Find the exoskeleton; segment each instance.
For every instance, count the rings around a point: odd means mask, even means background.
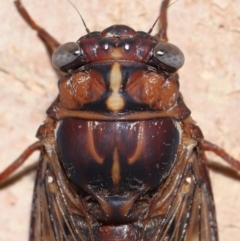
[[[86,27],[87,33],[76,41],[61,45],[46,32],[33,22],[19,1],[15,1],[17,8],[29,24],[36,29],[52,54],[52,63],[61,75],[58,85],[59,94],[47,111],[47,117],[43,125],[39,127],[37,134],[39,141],[28,148],[14,166],[2,173],[0,177],[4,179],[21,163],[35,150],[41,149],[41,154],[34,193],[31,222],[30,241],[46,240],[51,241],[141,241],[166,241],[170,240],[195,241],[214,241],[218,240],[214,203],[204,151],[211,150],[239,169],[239,163],[229,156],[220,148],[206,141],[199,127],[195,124],[179,90],[179,77],[177,71],[184,65],[184,55],[179,48],[167,42],[167,23],[166,14],[169,4],[169,0],[163,0],[159,20],[162,24],[158,34],[153,37],[150,32],[137,31],[125,25],[113,25],[99,32],[90,32]]]

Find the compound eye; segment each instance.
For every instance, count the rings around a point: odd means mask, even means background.
[[[162,63],[172,68],[177,69],[181,68],[183,66],[185,58],[184,59],[184,55],[180,49],[174,45],[169,43],[163,42],[162,43],[158,43],[155,47],[154,52],[155,59],[156,58]]]
[[[67,65],[71,63],[75,60],[80,56],[80,48],[78,44],[74,42],[68,42],[58,47],[52,56],[52,63],[56,69],[60,69],[62,67]]]

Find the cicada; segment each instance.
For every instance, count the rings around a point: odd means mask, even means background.
[[[37,131],[39,141],[30,146],[16,162],[0,175],[3,180],[35,150],[40,150],[41,154],[35,186],[31,219],[30,241],[45,240],[79,240],[83,241],[124,240],[129,241],[186,240],[212,241],[218,239],[216,216],[205,151],[213,151],[239,170],[239,163],[228,155],[224,150],[205,140],[201,131],[194,121],[179,89],[179,76],[177,72],[184,65],[184,55],[178,47],[168,42],[167,33],[167,10],[170,2],[166,0],[162,2],[159,20],[160,28],[156,35],[151,35],[152,28],[146,32],[136,30],[126,25],[113,25],[102,30],[92,32],[87,29],[87,34],[81,37],[75,42],[70,42],[60,45],[51,35],[34,23],[20,2],[16,1],[17,8],[28,23],[36,30],[50,51],[53,65],[59,72],[61,76],[58,83],[59,92],[55,100],[47,110],[47,118]]]

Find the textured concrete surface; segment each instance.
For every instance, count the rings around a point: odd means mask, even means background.
[[[189,107],[192,111],[192,115],[202,129],[207,139],[218,144],[223,147],[236,158],[240,159],[240,129],[239,125],[240,113],[240,63],[240,0],[180,0],[169,8],[169,40],[182,49],[186,58],[186,63],[180,72],[181,90]],[[0,17],[1,21],[0,30],[0,129],[0,171],[14,160],[26,147],[36,140],[34,136],[37,129],[45,117],[45,111],[57,94],[57,79],[53,71],[44,47],[36,35],[21,18],[15,9],[11,0],[0,0]],[[90,30],[101,30],[113,24],[120,23],[126,24],[137,30],[148,31],[158,14],[160,1],[152,0],[144,1],[114,0],[110,1],[104,0],[99,1],[95,0],[84,1],[72,0],[83,16]],[[0,240],[8,241],[27,240],[29,225],[30,209],[35,172],[33,171],[21,178],[16,182],[0,190]],[[35,20],[61,42],[74,41],[85,33],[80,19],[76,12],[66,0],[23,0],[23,2]],[[220,173],[211,173],[218,216],[220,237],[222,241],[226,240],[237,241],[240,235],[240,183],[232,178],[224,176]],[[25,166],[38,159],[36,153]],[[210,160],[220,161],[217,157],[210,155]]]

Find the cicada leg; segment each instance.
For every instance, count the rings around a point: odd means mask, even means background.
[[[0,174],[0,183],[1,183],[7,179],[13,172],[21,166],[34,151],[39,150],[41,149],[41,145],[42,146],[40,141],[37,141],[26,149],[14,162],[1,173]]]
[[[47,32],[34,22],[22,4],[20,0],[17,0],[13,3],[15,3],[17,9],[23,18],[31,27],[32,28],[37,31],[38,36],[40,37],[47,48],[48,51],[50,56],[52,55],[55,50],[59,47],[60,43],[56,40]],[[0,174],[0,183],[1,183],[7,179],[13,172],[21,166],[34,151],[39,150],[40,150],[42,145],[41,145],[40,141],[38,141],[33,144],[26,149],[14,162],[1,173]]]
[[[30,16],[27,11],[22,4],[20,0],[17,0],[13,3],[15,3],[17,9],[23,18],[30,26],[32,28],[37,31],[38,36],[40,37],[47,48],[48,51],[50,56],[52,56],[53,52],[59,47],[60,43],[56,40],[47,32],[42,28],[34,22]]]
[[[160,10],[160,14],[158,20],[159,18],[159,30],[157,34],[155,36],[158,40],[160,42],[166,42],[168,41],[167,32],[168,21],[167,20],[167,10],[169,6],[170,0],[164,0],[161,5]]]
[[[151,28],[148,32],[149,35],[152,31],[157,22],[159,22],[159,30],[157,34],[154,37],[158,39],[159,42],[168,42],[167,31],[167,24],[168,26],[167,17],[167,10],[169,6],[170,0],[163,0],[160,9],[160,14],[158,18],[156,20]]]
[[[201,141],[201,146],[204,151],[210,151],[214,153],[218,156],[222,158],[225,161],[232,167],[237,170],[240,171],[240,162],[235,159],[228,154],[225,150],[214,144],[205,140]]]

